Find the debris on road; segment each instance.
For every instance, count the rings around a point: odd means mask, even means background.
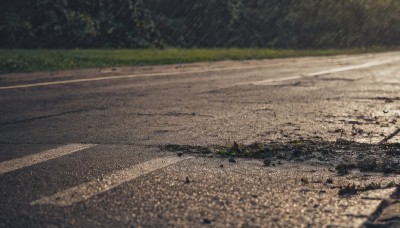
[[[211,221],[209,219],[205,218],[204,219],[203,218],[201,222],[204,224],[211,224]]]
[[[301,183],[305,185],[308,184],[309,184],[309,182],[308,178],[304,177],[302,178],[301,179]]]
[[[233,152],[238,152],[239,154],[240,151],[239,146],[240,145],[236,142],[235,141],[231,149]]]
[[[356,195],[358,192],[358,190],[354,184],[348,184],[347,186],[343,187],[342,186],[338,193],[340,197],[341,196],[345,196]]]
[[[271,164],[271,160],[269,159],[264,159],[263,163],[265,167],[266,166],[270,166]]]
[[[328,178],[326,181],[326,184],[333,184],[334,182],[332,178]]]
[[[170,145],[162,148],[175,152],[186,153],[191,153],[203,155],[210,153],[222,157],[227,157],[230,163],[236,163],[238,158],[262,159],[264,166],[274,166],[281,165],[286,162],[291,162],[302,163],[312,165],[324,165],[330,167],[334,167],[338,175],[348,175],[354,170],[365,172],[378,172],[388,174],[400,174],[400,143],[382,143],[378,144],[362,143],[338,139],[337,141],[331,142],[316,140],[300,140],[285,142],[256,143],[248,145],[240,145],[236,143],[231,147],[215,146],[202,147],[198,146],[188,146]],[[241,154],[232,150],[239,148]]]
[[[189,184],[191,182],[189,178],[187,176],[184,183],[185,184]]]

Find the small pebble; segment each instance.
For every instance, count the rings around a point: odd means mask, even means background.
[[[232,163],[236,163],[236,160],[234,158],[230,158],[229,161],[230,162]]]
[[[185,184],[189,184],[191,182],[188,177],[186,177],[185,182]]]
[[[308,178],[304,178],[306,177],[302,178],[301,179],[302,184],[308,184],[309,182]]]
[[[205,224],[211,224],[211,221],[209,219],[205,218],[203,220],[202,218],[202,223]]]
[[[263,161],[264,165],[265,166],[269,166],[271,164],[271,160],[267,159],[266,159]]]

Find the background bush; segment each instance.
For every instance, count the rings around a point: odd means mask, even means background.
[[[400,1],[395,0],[247,0],[29,0],[0,1],[0,48],[144,48],[153,47],[157,48],[168,47],[192,48],[207,47],[259,47],[282,48],[338,48],[382,46],[396,46],[400,44]]]

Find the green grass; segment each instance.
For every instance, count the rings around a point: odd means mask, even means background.
[[[0,50],[0,74],[20,72],[51,71],[86,68],[129,66],[154,65],[163,64],[189,63],[203,61],[234,60],[259,59],[286,58],[291,57],[316,56],[323,56],[345,54],[358,54],[362,53],[384,51],[389,49],[378,48],[368,49],[323,50],[283,50],[261,49],[242,49],[233,48],[229,49],[165,49],[161,50],[157,49],[121,49],[117,50],[111,49],[99,49],[57,50]]]

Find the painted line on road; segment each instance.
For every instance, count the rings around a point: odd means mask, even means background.
[[[70,144],[63,146],[48,150],[35,154],[0,163],[0,175],[6,173],[14,171],[26,167],[53,159],[74,153],[81,150],[87,149],[91,147],[95,146],[95,144]]]
[[[105,176],[100,180],[94,180],[68,189],[50,196],[39,199],[30,203],[30,205],[49,205],[61,207],[70,206],[77,203],[88,199],[94,196],[112,189],[126,182],[130,181],[139,177],[150,173],[157,170],[191,158],[193,157],[177,157],[168,157],[155,159],[138,164],[130,168],[117,171],[113,173],[109,174]]]
[[[269,79],[261,81],[249,83],[242,83],[245,84],[262,85],[266,85],[277,82],[293,80],[304,78],[304,76],[292,76],[288,77],[273,79]]]
[[[169,72],[161,73],[141,74],[127,75],[113,76],[97,77],[95,78],[77,79],[58,81],[27,84],[0,87],[0,90],[19,89],[24,88],[39,87],[55,85],[69,84],[78,83],[89,82],[109,80],[124,79],[144,77],[168,76],[175,76],[192,74],[201,73],[205,73],[220,72],[238,70],[254,69],[258,69],[269,68],[282,65],[283,64],[273,64],[269,65],[248,66],[242,67],[235,67],[219,68],[207,70],[197,70],[181,72]]]
[[[244,84],[263,85],[267,85],[272,83],[285,81],[299,79],[310,77],[322,76],[323,75],[334,73],[342,72],[360,69],[374,67],[372,66],[376,66],[388,64],[394,62],[400,61],[400,58],[394,58],[385,60],[377,61],[373,61],[362,64],[360,64],[331,69],[302,75],[286,77],[283,78],[269,79],[256,82],[246,83]]]
[[[400,133],[400,128],[396,128],[391,134],[385,137],[379,142],[379,144],[383,144],[388,142],[390,140],[396,136]]]
[[[198,70],[179,72],[168,72],[160,73],[140,74],[128,75],[112,76],[98,77],[94,78],[78,79],[67,80],[48,82],[26,84],[0,87],[0,90],[5,90],[27,88],[48,86],[55,85],[71,84],[78,83],[100,81],[109,80],[124,79],[144,77],[169,76],[175,76],[202,73],[222,72],[238,70],[257,69],[271,68],[272,67],[280,66],[283,64],[273,64],[269,65],[246,66],[234,67],[220,68],[205,70]],[[357,69],[365,68],[375,66],[382,65],[400,60],[399,58],[380,61],[374,61],[362,64],[343,67],[339,68],[335,68],[330,70],[313,73],[307,75],[286,77],[284,78],[270,79],[258,82],[244,83],[234,84],[237,85],[250,84],[261,85],[265,85],[270,83],[291,80],[298,79],[306,77],[313,77],[325,74],[346,71]]]

